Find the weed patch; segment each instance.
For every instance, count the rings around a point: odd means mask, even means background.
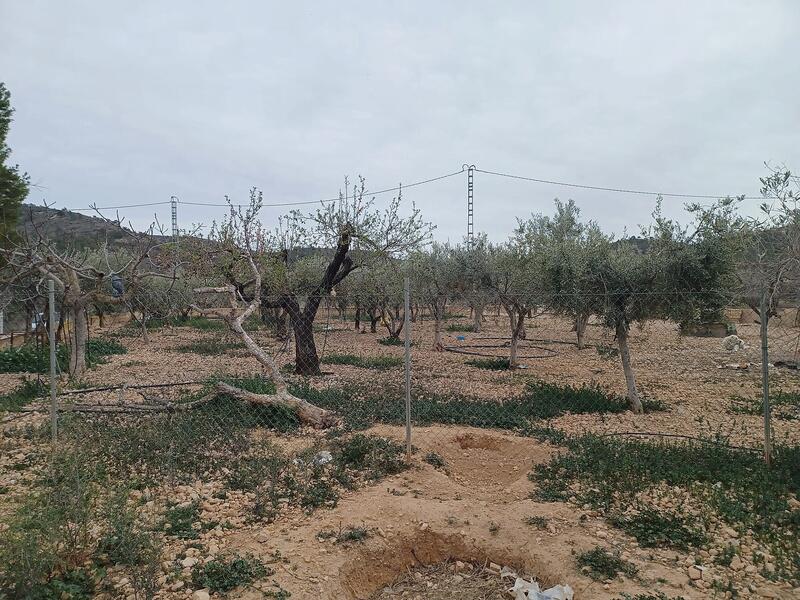
[[[195,502],[184,505],[176,505],[168,508],[165,513],[163,528],[168,535],[182,539],[196,539],[200,532],[194,527],[194,523],[200,520],[199,505]]]
[[[0,412],[5,411],[17,411],[28,404],[33,400],[46,394],[47,388],[44,382],[38,379],[24,380],[21,385],[8,394],[0,395]]]
[[[359,526],[350,526],[346,528],[337,530],[322,530],[317,535],[318,538],[324,540],[332,539],[337,543],[360,542],[364,541],[369,536],[369,532],[365,527]]]
[[[386,346],[404,346],[405,344],[404,339],[399,337],[387,337],[385,338],[380,338],[376,341],[380,344]],[[411,343],[412,347],[415,344]]]
[[[539,529],[545,529],[548,524],[548,519],[543,516],[536,515],[532,516],[528,516],[522,521],[527,525],[535,527]]]
[[[499,371],[504,370],[510,370],[511,367],[509,359],[497,358],[488,358],[484,359],[473,359],[465,361],[464,365],[472,366],[483,369]]]
[[[777,391],[770,394],[770,405],[772,417],[776,419],[789,420],[795,420],[800,419],[800,393],[796,392],[789,392]],[[752,415],[763,415],[763,401],[761,397],[753,398],[748,398],[740,396],[734,396],[731,400],[731,404],[729,410],[734,413]]]
[[[638,571],[635,565],[624,560],[617,553],[611,553],[599,546],[597,546],[591,550],[583,552],[577,556],[577,563],[581,570],[586,572],[592,579],[601,581],[603,580],[616,578],[618,574],[623,574],[629,577],[634,577]]]
[[[610,519],[611,524],[636,538],[641,547],[668,547],[686,551],[692,548],[701,546],[708,540],[704,531],[693,525],[693,521],[674,514],[663,514],[655,511],[648,507],[642,507],[642,511],[634,516],[615,516]]]
[[[447,325],[446,329],[449,332],[454,332],[471,333],[475,332],[474,324],[455,323]]]
[[[539,484],[538,497],[542,499],[565,500],[574,495],[579,504],[587,503],[609,515],[612,520],[628,506],[638,504],[641,496],[658,487],[681,490],[675,501],[685,502],[684,494],[688,494],[709,512],[707,518],[721,520],[742,533],[752,530],[757,540],[767,546],[776,558],[776,576],[795,582],[800,580],[800,519],[788,501],[800,488],[800,448],[777,448],[772,468],[766,467],[758,454],[741,451],[717,444],[690,442],[675,444],[660,442],[584,436],[567,441],[567,452],[553,459],[549,464],[537,466],[531,478]],[[616,518],[617,524],[642,540],[643,545],[666,545],[680,548],[701,545],[705,537],[700,530],[677,517],[665,515]]]
[[[192,572],[192,584],[199,588],[206,588],[212,592],[219,593],[225,593],[243,585],[247,585],[271,575],[274,572],[261,561],[250,554],[242,556],[236,555],[222,556],[203,564],[195,565]]]
[[[428,452],[423,458],[424,462],[428,463],[436,468],[446,468],[446,463],[443,457],[435,452]]]
[[[348,365],[366,369],[385,370],[401,366],[404,360],[400,357],[382,356],[362,357],[349,354],[330,354],[322,357],[321,362],[325,364],[344,365]]]
[[[49,372],[49,345],[36,346],[31,344],[15,348],[11,348],[0,351],[0,373],[15,373],[19,372],[36,373],[44,373]],[[100,338],[93,338],[87,343],[86,352],[87,363],[90,367],[95,365],[104,363],[108,356],[127,353],[127,349],[115,340]],[[59,369],[63,372],[68,370],[69,356],[69,348],[62,344],[56,347],[56,357]]]

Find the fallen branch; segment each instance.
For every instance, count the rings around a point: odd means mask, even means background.
[[[123,388],[132,389],[139,389],[156,388],[171,387],[187,385],[201,385],[207,383],[206,381],[186,381],[184,382],[158,383],[156,384],[141,384],[135,385],[117,384],[106,386],[68,390],[64,390],[59,394],[60,396],[85,394],[94,392],[118,390]]]
[[[326,428],[337,424],[337,418],[332,412],[318,407],[301,398],[297,397],[286,391],[279,392],[275,394],[260,394],[241,389],[219,381],[216,386],[218,391],[253,405],[273,405],[282,406],[295,411],[301,421],[316,428]]]
[[[139,392],[146,403],[88,404],[84,403],[62,404],[57,407],[58,412],[63,413],[137,414],[181,413],[195,409],[211,401],[221,394],[225,394],[251,405],[268,405],[285,407],[296,413],[301,422],[316,428],[326,428],[337,424],[337,419],[333,412],[318,407],[286,391],[270,394],[260,394],[241,389],[224,382],[217,382],[214,390],[198,399],[190,402],[174,402],[161,398],[149,396]],[[46,412],[50,410],[49,405],[23,407],[20,412],[25,413]]]

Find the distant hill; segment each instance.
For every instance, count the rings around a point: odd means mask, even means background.
[[[109,223],[97,216],[83,214],[64,209],[49,208],[39,205],[23,204],[20,209],[20,215],[18,223],[18,231],[30,234],[36,229],[41,230],[60,247],[70,247],[75,249],[94,248],[107,240],[110,247],[126,245],[128,237],[119,227]]]

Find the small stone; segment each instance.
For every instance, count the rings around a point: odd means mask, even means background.
[[[687,574],[692,581],[697,581],[701,580],[703,575],[703,568],[696,565],[694,565],[687,568]]]
[[[199,561],[197,558],[193,557],[187,557],[181,561],[181,565],[185,568],[190,568],[196,565]]]
[[[194,592],[192,596],[192,600],[210,600],[210,596],[209,592],[205,589],[201,589]]]
[[[171,591],[178,591],[182,589],[186,583],[182,580],[178,580],[170,587]]]
[[[743,569],[744,568],[744,564],[739,556],[733,556],[735,557],[731,560],[730,567],[731,569],[735,571],[739,571]]]

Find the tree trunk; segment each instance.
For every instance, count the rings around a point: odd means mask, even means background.
[[[306,318],[305,315],[299,315],[297,319],[292,319],[292,324],[295,340],[295,373],[306,376],[317,375],[321,374],[320,363],[313,334],[313,319]]]
[[[149,339],[147,325],[147,316],[144,310],[142,310],[141,317],[141,330],[143,342],[146,344],[149,344]]]
[[[385,313],[389,317],[388,319],[384,318],[384,322],[389,334],[389,338],[394,339],[398,339],[403,329],[405,318],[404,313],[402,319],[398,308],[396,308],[394,312],[390,310]]]
[[[518,345],[518,340],[520,339],[520,335],[524,328],[525,311],[521,310],[517,311],[513,309],[506,309],[509,315],[511,332],[511,337],[509,359],[509,367],[513,369],[518,367],[517,357]]]
[[[369,310],[370,326],[370,333],[377,333],[377,325],[380,319],[380,314],[376,308],[372,308]]]
[[[588,322],[588,317],[583,314],[578,314],[575,319],[575,328],[577,339],[577,346],[579,350],[584,349],[585,345],[585,334]]]
[[[637,390],[634,373],[631,364],[629,347],[628,342],[628,329],[624,323],[619,323],[616,328],[616,333],[624,372],[628,391],[628,398],[633,412],[639,414],[643,413],[643,407]]]
[[[355,305],[354,330],[359,331],[360,330],[361,320],[361,309],[360,305],[357,301]]]
[[[72,325],[72,331],[69,337],[69,373],[71,377],[78,378],[86,371],[87,364],[86,359],[86,347],[88,339],[88,325],[85,312],[81,304],[71,303],[68,308]]]
[[[477,303],[472,307],[473,313],[473,331],[476,333],[480,333],[481,331],[483,319],[483,311],[484,307],[481,303]]]
[[[434,320],[434,329],[435,337],[433,349],[440,352],[444,350],[442,342],[442,322],[444,318],[446,309],[446,298],[436,298],[431,306]]]

